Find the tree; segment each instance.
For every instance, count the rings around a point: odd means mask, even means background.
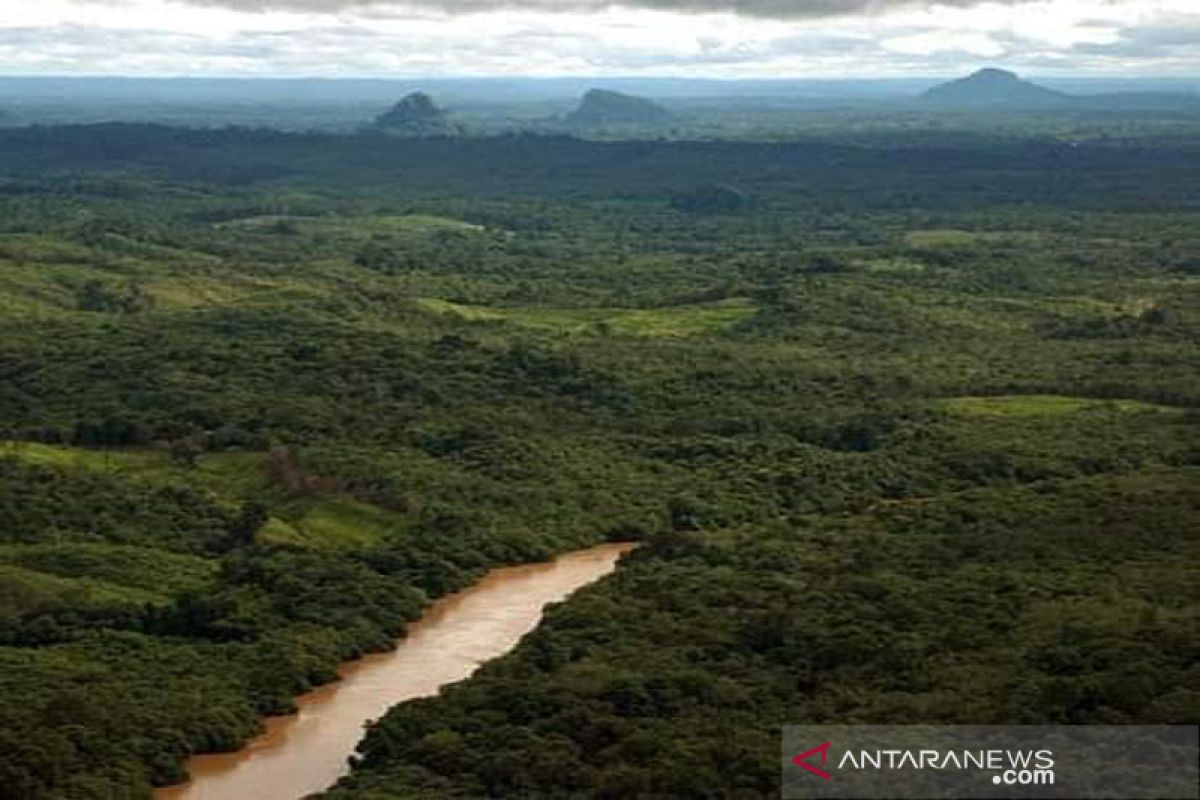
[[[197,465],[199,457],[203,451],[196,439],[188,438],[178,439],[170,443],[168,450],[169,456],[172,464],[193,470]]]
[[[249,502],[242,505],[239,515],[230,528],[227,542],[229,549],[252,545],[259,530],[265,525],[269,518],[269,512],[265,506],[256,502]]]

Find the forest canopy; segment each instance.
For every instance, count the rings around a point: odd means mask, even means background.
[[[355,772],[328,797],[775,797],[779,726],[797,722],[1188,723],[1200,718],[1196,584],[1200,485],[1200,133],[1110,135],[1073,143],[1035,131],[1019,136],[948,130],[811,135],[786,141],[588,141],[562,136],[417,138],[110,125],[0,129],[0,690],[17,701],[0,707],[0,799],[25,800],[136,798],[183,778],[188,754],[235,749],[300,692],[332,679],[341,660],[387,648],[427,603],[501,564],[531,561],[602,541],[644,541],[617,573],[559,607],[514,652],[442,696],[398,707],[369,731]]]

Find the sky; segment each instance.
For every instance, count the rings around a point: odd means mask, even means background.
[[[642,75],[729,78],[851,78],[954,75],[986,65],[1046,76],[1200,76],[1200,0],[709,0],[499,0],[0,0],[0,74],[297,77],[368,77]]]

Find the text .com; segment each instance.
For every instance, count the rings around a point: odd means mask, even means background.
[[[1047,785],[1054,785],[1054,771],[1050,769],[1008,769],[992,777],[993,784],[1010,786]]]

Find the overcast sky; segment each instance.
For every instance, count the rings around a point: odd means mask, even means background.
[[[0,0],[0,74],[33,74],[305,76],[650,75],[725,77],[858,77],[955,74],[987,64],[1037,75],[1155,75],[1200,76],[1200,0],[940,0],[631,0],[617,6],[601,0],[412,0]]]

